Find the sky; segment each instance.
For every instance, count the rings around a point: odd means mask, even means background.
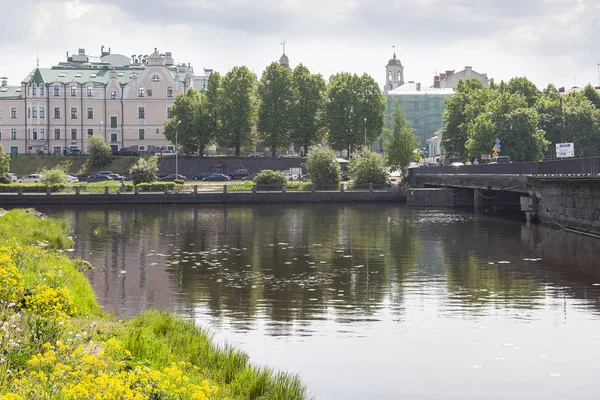
[[[551,83],[559,87],[583,86],[588,83],[598,85],[600,69],[600,0],[175,0],[0,0],[0,11],[4,15],[0,22],[0,76],[7,76],[11,85],[18,84],[35,66],[39,55],[39,67],[51,67],[83,47],[88,55],[99,55],[101,46],[110,47],[113,54],[151,54],[156,47],[161,53],[171,51],[176,62],[191,63],[197,73],[204,68],[211,68],[223,74],[236,65],[246,65],[259,76],[267,65],[278,60],[282,52],[281,40],[286,39],[285,51],[293,68],[301,62],[315,73],[320,73],[326,78],[337,72],[367,73],[383,86],[385,75],[385,66],[395,50],[404,67],[405,81],[415,81],[431,87],[435,72],[461,71],[466,65],[499,81],[525,75],[541,89]]]

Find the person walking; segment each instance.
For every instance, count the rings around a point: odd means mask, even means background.
[[[476,158],[473,162],[473,165],[479,165],[479,163],[477,159]]]
[[[124,179],[121,179],[120,182],[119,189],[119,193],[122,194],[125,192],[125,188]]]

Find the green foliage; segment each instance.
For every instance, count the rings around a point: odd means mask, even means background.
[[[96,136],[91,136],[88,140],[87,161],[90,166],[97,167],[101,167],[105,166],[111,162],[112,158],[112,151],[109,145],[102,137]]]
[[[10,155],[6,153],[1,145],[0,146],[0,174],[5,174],[9,172],[10,170],[10,159],[11,161]]]
[[[341,168],[333,151],[329,147],[319,146],[312,149],[310,153],[307,156],[305,167],[315,185],[320,186],[327,186],[338,185],[341,180]]]
[[[220,113],[219,121],[221,126],[217,141],[219,146],[227,148],[235,148],[235,156],[240,156],[242,147],[250,147],[253,143],[252,135],[255,123],[256,107],[256,75],[250,71],[246,66],[235,67],[229,72],[223,78],[219,89],[220,93],[218,97],[220,101],[219,109]]]
[[[582,92],[582,93],[594,106],[596,109],[600,109],[600,95],[596,89],[590,84],[587,84]]]
[[[515,77],[510,80],[506,85],[506,89],[509,93],[522,95],[524,98],[528,108],[530,108],[534,106],[540,98],[541,94],[538,88],[530,81],[524,77]]]
[[[419,144],[417,137],[413,134],[413,130],[409,123],[404,117],[403,111],[397,103],[394,103],[394,110],[391,123],[393,131],[389,131],[385,132],[386,141],[384,143],[386,162],[387,166],[394,170],[401,171],[406,174],[409,165],[415,158],[415,154],[420,155],[413,151],[417,148]]]
[[[360,188],[368,187],[371,182],[374,185],[384,185],[386,182],[386,172],[384,168],[384,160],[376,153],[367,150],[355,155],[354,154],[349,164],[349,169],[354,179],[354,183],[355,187]]]
[[[280,171],[267,170],[263,170],[258,173],[254,179],[255,184],[283,184],[287,182],[285,175]]]
[[[262,140],[263,145],[270,148],[273,157],[276,157],[277,150],[289,147],[290,141],[290,134],[292,122],[294,99],[294,95],[292,87],[292,75],[289,69],[276,62],[272,62],[264,71],[258,86],[258,98],[259,102],[257,127],[258,125],[258,133]]]
[[[60,167],[56,167],[51,169],[44,169],[40,171],[40,179],[42,184],[47,185],[66,185],[68,181],[67,175],[65,171]]]
[[[0,193],[17,193],[20,187],[22,187],[24,193],[45,193],[48,187],[52,193],[64,191],[66,188],[66,184],[54,184],[48,185],[40,183],[33,183],[29,184],[19,183],[12,183],[8,184],[0,184]]]
[[[346,73],[340,73],[335,76],[328,86],[327,91],[327,97],[324,116],[324,124],[328,132],[328,142],[334,150],[348,150],[349,154],[365,142],[365,128],[368,143],[380,137],[382,132],[384,121],[385,102],[380,88],[373,78],[366,74],[359,76]]]
[[[583,157],[596,156],[600,154],[600,112],[583,93],[571,93],[564,99],[562,112],[564,129],[563,136],[564,142],[573,142],[575,147],[575,155]]]
[[[216,133],[216,128],[215,121],[208,103],[207,96],[190,88],[185,95],[179,95],[171,109],[172,119],[168,121],[164,124],[166,138],[173,143],[183,148],[185,152],[197,152],[203,156],[204,149],[210,145],[214,140]]]
[[[11,182],[10,176],[8,174],[4,173],[0,174],[0,184],[10,184]]]
[[[133,181],[135,185],[142,183],[148,183],[153,182],[157,180],[158,164],[158,157],[153,156],[146,158],[139,158],[135,164],[131,167],[130,172]]]
[[[318,74],[311,74],[307,68],[301,64],[294,69],[292,76],[292,87],[295,100],[293,110],[291,133],[291,140],[297,146],[302,146],[305,156],[308,152],[309,147],[319,142],[321,138],[321,130],[322,122],[319,116],[323,113],[325,91],[326,87],[324,79]]]

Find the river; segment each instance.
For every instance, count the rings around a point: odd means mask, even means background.
[[[76,236],[74,254],[91,262],[94,267],[87,275],[103,308],[121,317],[131,317],[148,308],[169,309],[210,329],[219,343],[229,342],[249,354],[253,363],[300,374],[315,399],[595,399],[600,391],[598,360],[600,356],[600,239],[460,211],[421,209],[386,204],[350,205],[173,206],[45,209],[38,210],[68,221]]]

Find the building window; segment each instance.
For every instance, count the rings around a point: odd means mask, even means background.
[[[172,87],[168,87],[167,90],[167,97],[172,98],[173,96],[173,89]]]
[[[154,75],[152,78],[152,82],[159,82],[160,80],[160,79],[158,75]]]
[[[117,117],[115,116],[111,116],[111,123],[110,127],[113,128],[117,128]]]
[[[44,96],[44,86],[40,86],[40,96]]]
[[[71,131],[71,140],[77,140],[77,130],[76,128],[72,128]]]
[[[37,118],[37,107],[33,107],[32,110],[32,116],[33,118]]]
[[[39,115],[41,119],[45,118],[45,111],[44,107],[40,107],[40,113]]]
[[[17,117],[17,109],[16,107],[12,107],[11,110],[11,117],[12,119],[16,119]]]
[[[60,86],[54,86],[54,96],[60,96]]]
[[[11,140],[17,140],[18,138],[18,129],[16,128],[12,128],[11,131]]]
[[[138,110],[138,118],[141,119],[145,119],[145,108],[143,107],[139,107]]]
[[[169,107],[167,109],[167,119],[172,119],[172,109],[173,108]]]
[[[27,112],[27,117],[30,118],[31,118],[31,107],[28,107]]]
[[[152,97],[152,90],[150,89],[149,88],[146,92],[148,97]]]
[[[37,130],[38,129],[34,128],[29,132],[31,132],[30,135],[30,139],[33,140],[38,140],[38,137]]]
[[[139,129],[138,135],[138,139],[141,140],[145,140],[145,129],[141,128],[142,129]]]
[[[93,87],[87,87],[87,96],[90,97],[93,95]]]
[[[111,99],[114,100],[117,98],[117,92],[116,90],[112,90],[111,93]]]
[[[88,108],[87,111],[87,119],[93,119],[94,117],[94,112],[93,108]]]
[[[160,129],[158,128],[156,128],[156,134],[160,134]]]
[[[73,107],[72,109],[71,107],[71,119],[76,119],[78,118],[77,113],[77,108]]]
[[[55,107],[54,110],[54,119],[60,119],[61,117],[60,109],[59,107]]]
[[[40,131],[39,140],[45,140],[45,130],[44,128],[40,128]]]
[[[111,142],[118,142],[118,134],[116,133],[111,133]]]
[[[139,87],[138,92],[138,97],[144,97],[144,87]]]
[[[138,145],[138,151],[145,151],[145,147],[144,145],[140,145],[139,147]]]
[[[54,132],[54,139],[56,140],[60,140],[60,135],[61,137],[60,130],[61,129],[55,129]]]
[[[88,129],[88,136],[93,136],[93,129]]]
[[[36,88],[37,90],[36,86],[33,86],[32,89],[32,95],[35,96],[36,94]]]
[[[71,96],[76,96],[76,86],[71,86]]]

